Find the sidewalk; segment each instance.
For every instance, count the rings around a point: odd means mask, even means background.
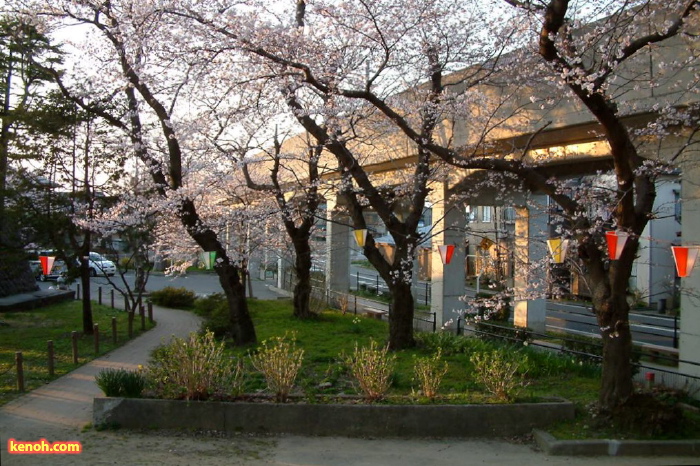
[[[101,368],[116,367],[134,368],[139,364],[146,364],[151,348],[173,335],[183,336],[198,328],[199,319],[191,313],[155,307],[154,314],[159,325],[122,347],[0,408],[0,465],[151,464],[184,465],[198,464],[287,465],[385,465],[390,466],[480,464],[518,464],[522,466],[547,464],[587,465],[630,465],[697,464],[698,458],[622,457],[554,457],[535,450],[531,442],[524,443],[494,440],[385,440],[280,436],[239,436],[227,437],[212,433],[205,435],[189,432],[164,432],[96,431],[90,427],[93,397],[102,395],[94,382],[94,376]],[[11,438],[20,441],[81,441],[84,451],[78,455],[12,455],[7,452],[7,441]],[[257,282],[258,299],[276,299],[278,295],[263,282]]]

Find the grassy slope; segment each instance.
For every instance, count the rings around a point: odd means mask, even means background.
[[[80,301],[71,301],[27,312],[13,312],[0,314],[0,320],[7,324],[0,326],[0,406],[18,396],[16,384],[15,353],[20,350],[23,354],[25,387],[27,391],[38,387],[76,368],[72,360],[71,331],[77,331],[81,334],[78,343],[79,366],[95,358],[93,335],[82,335],[82,307]],[[93,303],[93,321],[99,325],[100,333],[100,355],[104,354],[127,342],[127,313]],[[55,357],[55,375],[52,379],[48,373],[47,340],[53,340]],[[118,338],[116,347],[112,342],[111,317],[117,317]],[[134,324],[134,335],[140,334],[140,319],[137,314]],[[147,328],[153,327],[147,320]]]

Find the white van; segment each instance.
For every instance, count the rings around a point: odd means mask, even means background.
[[[114,276],[116,273],[116,267],[114,263],[95,252],[89,252],[89,266],[90,276],[94,277],[100,275]]]

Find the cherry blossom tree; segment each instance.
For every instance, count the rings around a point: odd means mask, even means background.
[[[437,107],[443,89],[440,77],[450,67],[463,68],[469,63],[480,64],[451,82],[451,86],[469,89],[492,73],[505,47],[504,41],[454,27],[459,20],[482,25],[486,16],[477,9],[466,9],[459,1],[408,2],[359,2],[353,5],[324,2],[309,4],[300,0],[295,3],[261,4],[249,2],[245,8],[227,8],[214,2],[177,2],[167,9],[171,14],[192,19],[203,26],[202,34],[210,40],[213,48],[224,51],[234,47],[249,56],[248,69],[252,75],[277,80],[280,92],[299,124],[329,153],[335,157],[340,171],[340,195],[356,230],[367,227],[363,212],[371,207],[382,220],[395,243],[393,258],[384,257],[370,233],[363,252],[388,285],[392,300],[389,342],[393,350],[414,346],[413,331],[414,302],[411,293],[414,254],[423,239],[418,230],[433,180],[443,164],[431,151],[410,141],[377,113],[377,106],[382,110],[402,107],[401,113],[392,115],[419,127],[417,136],[423,144],[440,137],[447,142],[452,137],[436,131],[442,119],[453,117]],[[407,182],[396,182],[364,168],[368,164],[400,159],[407,155],[416,159],[403,171]],[[494,122],[484,118],[474,124],[484,136],[493,127]],[[446,53],[450,65],[441,62],[441,53]],[[432,85],[419,85],[426,77]],[[251,17],[249,13],[253,8],[260,13]]]
[[[560,208],[569,222],[590,287],[604,342],[603,371],[600,405],[607,412],[625,404],[632,395],[630,335],[626,295],[640,236],[653,214],[656,178],[693,151],[697,138],[697,111],[696,36],[692,29],[698,2],[689,0],[667,1],[663,8],[650,1],[508,1],[502,2],[353,2],[297,2],[296,21],[280,19],[266,23],[261,15],[244,22],[238,10],[192,2],[187,14],[268,66],[294,85],[285,87],[287,101],[302,125],[334,154],[362,193],[357,199],[372,205],[397,241],[397,261],[390,270],[379,259],[375,265],[390,284],[401,262],[408,260],[415,237],[410,222],[399,222],[354,158],[347,154],[347,143],[342,136],[361,112],[399,130],[413,144],[418,155],[416,166],[425,169],[435,158],[462,169],[481,169],[514,174],[527,190],[547,194]],[[577,106],[599,124],[587,138],[604,141],[610,149],[610,167],[618,185],[608,198],[607,215],[599,219],[579,192],[566,190],[559,176],[529,156],[547,121],[538,110],[550,108],[549,118],[561,118],[550,105],[560,102]],[[609,260],[603,232],[610,227],[621,229],[631,236],[619,260]],[[416,170],[411,214],[416,216],[425,194],[427,171]],[[503,139],[518,135],[517,122],[536,128],[529,137]],[[526,39],[528,31],[536,31],[537,55],[532,54]],[[467,126],[467,137],[457,142],[453,137],[462,124]],[[437,127],[453,130],[446,139],[437,138]],[[321,131],[314,118],[323,120],[332,131]],[[372,263],[373,245],[371,241],[365,249]],[[506,47],[512,53],[497,60]],[[411,237],[402,251],[401,238]],[[411,307],[392,292],[401,306]],[[487,41],[496,39],[502,50]],[[521,101],[531,95],[531,105]],[[354,215],[356,227],[363,221]]]
[[[173,208],[187,233],[204,251],[217,253],[215,270],[227,298],[232,334],[236,344],[243,345],[256,341],[256,334],[246,303],[241,264],[229,257],[221,239],[204,221],[195,202],[195,193],[202,188],[188,183],[191,167],[205,159],[197,158],[191,129],[200,124],[193,94],[199,88],[207,86],[207,78],[203,71],[214,65],[216,57],[200,44],[186,44],[181,41],[189,34],[176,22],[167,23],[149,3],[127,1],[121,2],[57,2],[35,3],[27,14],[44,15],[64,24],[77,24],[88,29],[88,40],[73,44],[89,59],[75,65],[75,69],[61,76],[55,73],[63,91],[81,108],[102,118],[123,132],[130,141],[130,148],[152,177],[158,193],[166,204]],[[90,97],[73,92],[71,79],[88,82],[93,86]],[[171,42],[160,40],[166,31],[181,38]]]

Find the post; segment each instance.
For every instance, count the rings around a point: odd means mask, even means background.
[[[102,286],[98,287],[98,304],[102,305]]]
[[[54,367],[54,343],[51,339],[47,343],[48,363],[48,367],[49,377],[53,377],[55,372]]]
[[[133,338],[133,324],[134,314],[136,313],[128,311],[128,337],[129,339]]]
[[[94,347],[95,355],[99,355],[99,327],[97,323],[96,322],[93,326]]]
[[[117,321],[116,317],[112,317],[111,323],[112,329],[112,336],[113,344],[116,345],[117,343]]]
[[[77,284],[76,291],[76,295],[75,295],[77,300],[81,300],[81,288],[80,284]]]
[[[144,331],[145,331],[145,309],[142,303],[139,306],[139,311],[141,323],[141,330]]]
[[[16,364],[17,372],[17,388],[19,392],[24,392],[24,384],[23,361],[23,357],[22,352],[16,352],[15,355]]]
[[[111,308],[115,309],[114,293],[114,289],[112,289],[110,290]]]
[[[148,318],[150,323],[152,324],[154,323],[153,314],[153,306],[152,302],[149,301],[147,304]]]
[[[428,306],[429,304],[429,297],[430,287],[428,282],[426,282],[425,285],[425,305]]]
[[[673,348],[678,348],[678,316],[676,313],[674,316],[674,320],[673,341]]]
[[[76,331],[71,331],[72,348],[73,362],[74,364],[78,364],[78,332]]]

